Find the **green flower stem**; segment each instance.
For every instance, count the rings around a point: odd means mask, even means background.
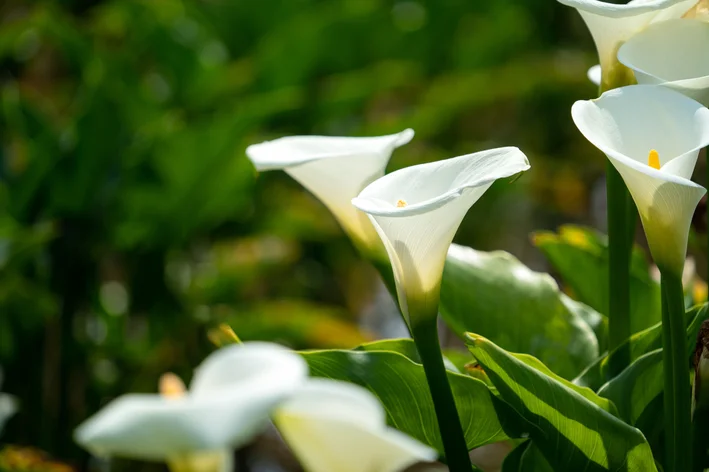
[[[620,174],[608,159],[606,176],[607,182],[607,203],[609,254],[609,304],[608,308],[609,326],[609,352],[619,348],[631,335],[629,270],[635,225],[634,205]],[[609,375],[613,378],[630,364],[630,350],[620,348],[612,358],[609,368]]]
[[[454,398],[447,376],[439,343],[436,316],[429,316],[419,320],[412,328],[412,334],[422,362],[433,401],[448,466],[451,472],[470,472],[472,468],[464,435]]]
[[[660,268],[661,276],[662,300],[663,363],[664,379],[664,412],[666,451],[665,472],[682,472],[691,470],[692,455],[691,394],[689,378],[689,365],[687,355],[684,300],[681,274]]]

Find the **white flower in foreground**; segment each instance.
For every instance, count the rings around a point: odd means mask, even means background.
[[[409,324],[424,316],[436,316],[443,268],[449,246],[463,218],[469,209],[497,179],[511,176],[529,169],[529,163],[525,155],[517,148],[507,147],[405,168],[382,177],[365,188],[353,202],[356,207],[369,215],[387,250],[393,268],[400,306]]]
[[[587,77],[594,85],[600,86],[602,77],[602,73],[600,63],[599,65],[595,65],[590,68],[587,72]]]
[[[696,4],[698,0],[635,0],[625,4],[615,4],[597,0],[557,0],[561,3],[577,9],[585,22],[594,40],[598,54],[604,82],[617,82],[616,75],[628,72],[622,66],[618,67],[616,56],[619,47],[631,37],[652,23],[680,17]]]
[[[659,267],[681,274],[686,252],[689,229],[695,208],[706,190],[690,180],[700,149],[709,144],[709,110],[679,93],[663,87],[638,85],[616,89],[605,93],[596,100],[576,102],[572,108],[573,120],[584,136],[607,156],[623,178],[637,206],[653,258]]]
[[[351,384],[322,379],[311,379],[299,392],[277,409],[274,415],[274,422],[303,467],[310,472],[394,472],[399,471],[417,462],[436,460],[437,454],[435,450],[386,425],[384,409],[374,395],[362,387]]]
[[[386,167],[393,151],[398,147],[408,143],[413,138],[414,130],[408,129],[397,134],[378,137],[361,137],[295,136],[282,138],[247,147],[246,153],[258,171],[279,169],[285,171],[326,205],[356,244],[362,249],[375,253],[380,252],[381,246],[375,232],[367,218],[352,206],[351,201],[366,185],[384,175]]]
[[[269,415],[276,406],[299,387],[307,375],[307,367],[301,357],[278,345],[265,343],[247,343],[223,348],[210,355],[196,371],[189,392],[185,392],[184,385],[177,377],[171,374],[162,378],[160,388],[162,395],[136,394],[123,395],[78,427],[75,436],[77,443],[98,455],[127,457],[136,459],[166,461],[174,472],[213,472],[229,470],[230,449],[247,443],[269,423]]]
[[[694,19],[678,19],[652,25],[627,41],[618,51],[618,60],[633,71],[639,84],[654,84],[666,86],[700,102],[705,105],[709,105],[709,23]]]

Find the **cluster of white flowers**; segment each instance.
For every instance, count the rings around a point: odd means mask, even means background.
[[[415,462],[434,460],[436,452],[386,425],[384,411],[375,397],[365,389],[346,383],[307,379],[307,366],[298,355],[272,344],[254,343],[226,347],[209,357],[196,372],[189,393],[176,376],[163,377],[160,395],[128,395],[114,401],[76,430],[77,442],[99,454],[166,461],[174,471],[199,472],[230,470],[231,448],[245,445],[272,420],[305,467],[312,472],[397,471]],[[584,136],[607,156],[624,180],[638,208],[651,251],[658,266],[681,273],[693,211],[706,190],[690,180],[701,148],[709,145],[709,110],[703,106],[709,99],[709,23],[705,23],[706,0],[634,0],[623,6],[592,0],[558,0],[578,9],[590,30],[598,50],[600,65],[589,71],[589,77],[608,91],[595,100],[577,102],[572,109],[572,118]],[[530,168],[527,158],[517,147],[500,148],[407,168],[385,175],[385,169],[393,151],[413,139],[413,129],[392,135],[366,138],[310,136],[287,137],[251,146],[246,151],[258,171],[283,169],[327,205],[361,251],[371,259],[390,260],[401,310],[410,328],[436,316],[443,268],[452,239],[467,211],[497,179],[513,176]],[[642,84],[610,89],[636,80]]]
[[[696,207],[706,190],[690,180],[700,151],[709,144],[709,110],[703,106],[709,104],[709,3],[704,0],[634,0],[621,6],[594,0],[558,0],[562,3],[576,8],[588,26],[597,48],[600,64],[589,70],[589,78],[607,91],[595,100],[577,102],[572,109],[572,117],[578,128],[591,143],[604,152],[623,178],[637,206],[653,258],[659,266],[680,274],[685,259],[690,223]],[[609,91],[629,75],[641,85],[630,85]]]
[[[167,374],[160,380],[160,395],[132,394],[119,397],[81,425],[74,434],[77,442],[95,454],[166,462],[173,472],[228,472],[232,467],[232,450],[248,443],[272,421],[306,469],[313,472],[352,471],[395,472],[418,462],[436,460],[437,454],[434,450],[385,425],[385,412],[374,395],[364,388],[343,382],[308,378],[308,366],[300,356],[276,344],[253,342],[225,347],[210,355],[195,372],[188,392],[178,376]]]

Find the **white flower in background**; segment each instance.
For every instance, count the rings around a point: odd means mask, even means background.
[[[76,442],[96,454],[167,462],[173,472],[214,472],[230,470],[231,449],[245,444],[266,427],[272,410],[299,387],[307,375],[307,366],[300,356],[274,344],[264,343],[246,343],[223,348],[210,355],[196,371],[188,393],[182,381],[171,373],[162,377],[160,384],[161,395],[129,394],[116,399],[80,426],[75,433]]]
[[[351,384],[322,379],[311,379],[302,389],[275,411],[274,418],[277,427],[305,470],[312,472],[395,472],[422,461],[434,461],[437,456],[436,451],[422,444],[397,430],[387,427],[384,409],[374,395],[362,387]]]
[[[636,85],[608,91],[596,100],[576,102],[572,108],[573,120],[584,136],[607,156],[623,178],[637,206],[652,255],[657,265],[681,275],[686,252],[689,229],[695,208],[706,190],[690,180],[701,148],[709,145],[709,109],[677,92],[663,87],[644,85]]]
[[[709,23],[694,19],[678,19],[652,25],[643,31],[634,36],[621,46],[618,52],[618,60],[633,71],[639,84],[654,84],[666,86],[700,102],[705,105],[709,105]]]
[[[602,74],[600,65],[593,65],[587,72],[587,76],[590,81],[594,84],[598,86],[600,86],[601,82]]]
[[[5,423],[10,417],[14,415],[17,410],[17,403],[14,397],[8,394],[0,393],[0,433],[2,433],[2,430]],[[2,386],[3,376],[2,369],[0,369],[0,387]]]
[[[393,151],[398,147],[408,143],[414,136],[413,130],[407,129],[397,134],[378,137],[361,137],[294,136],[282,138],[247,147],[246,153],[258,171],[279,169],[285,171],[327,206],[353,241],[362,249],[376,254],[382,252],[378,237],[367,218],[352,206],[351,201],[366,185],[384,175],[386,167]]]
[[[607,88],[610,83],[619,81],[617,75],[629,73],[626,69],[618,64],[616,56],[619,47],[632,36],[645,28],[650,24],[680,17],[696,4],[698,0],[634,0],[626,4],[615,4],[597,0],[557,0],[562,4],[576,8],[585,22],[594,40],[598,54],[604,82]]]
[[[352,201],[355,206],[369,215],[387,250],[393,269],[401,309],[410,325],[420,316],[436,316],[443,268],[449,246],[463,218],[469,209],[497,179],[511,176],[529,169],[529,163],[525,155],[517,148],[507,147],[405,168],[384,176],[368,186]]]

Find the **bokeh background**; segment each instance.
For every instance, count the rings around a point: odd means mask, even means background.
[[[244,153],[246,145],[285,135],[310,134],[369,136],[415,128],[415,140],[395,152],[388,170],[499,146],[516,145],[528,154],[533,168],[513,184],[497,183],[468,214],[455,241],[483,250],[507,249],[535,269],[546,269],[543,257],[529,241],[530,232],[572,222],[604,227],[603,157],[583,139],[569,118],[573,101],[594,97],[598,90],[586,80],[586,69],[596,62],[592,41],[578,14],[552,0],[87,0],[39,1],[5,0],[0,5],[0,363],[5,376],[1,389],[18,397],[21,411],[7,424],[0,443],[37,447],[70,469],[85,470],[89,457],[72,442],[72,429],[113,397],[125,392],[155,392],[159,374],[171,370],[189,380],[192,370],[214,347],[207,335],[217,325],[228,322],[243,340],[273,340],[297,348],[349,348],[369,339],[405,333],[393,303],[372,268],[362,261],[325,207],[281,171],[257,175]],[[298,470],[268,437],[239,453],[240,470]],[[111,470],[162,470],[161,466],[118,461]],[[97,470],[108,470],[106,463],[94,462]]]

